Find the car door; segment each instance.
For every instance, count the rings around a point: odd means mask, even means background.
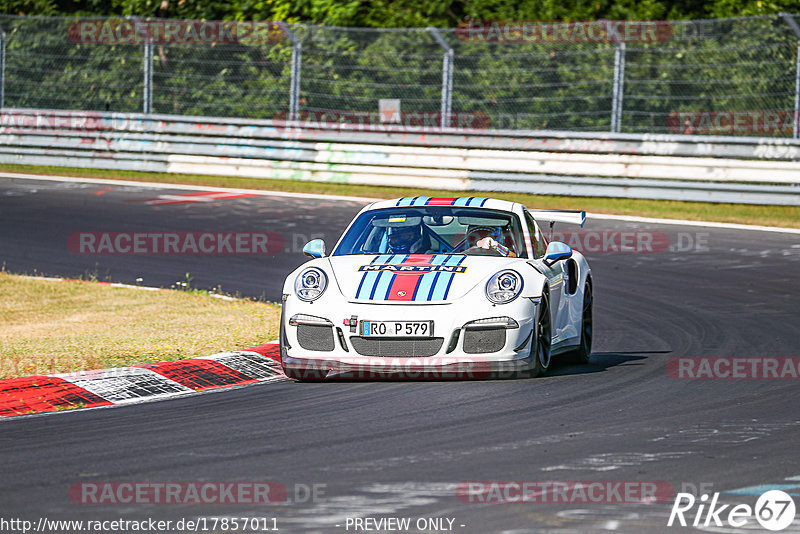
[[[550,296],[551,321],[553,332],[553,343],[558,342],[561,334],[568,318],[568,312],[565,308],[566,304],[563,293],[565,287],[563,261],[557,262],[550,266],[546,265],[543,260],[547,246],[547,241],[538,225],[529,212],[525,210],[525,218],[532,244],[532,258],[528,261],[547,277],[549,282]]]

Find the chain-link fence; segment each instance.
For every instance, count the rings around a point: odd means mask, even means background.
[[[796,14],[747,18],[649,23],[594,22],[550,25],[473,22],[457,29],[367,29],[272,23],[258,29],[256,24],[117,19],[85,19],[0,16],[0,108],[45,108],[375,124],[387,120],[413,125],[476,128],[746,135],[798,137],[797,114],[800,103],[800,29]],[[381,116],[381,102],[397,113]]]

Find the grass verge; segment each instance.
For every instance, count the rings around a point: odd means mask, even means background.
[[[511,193],[490,192],[485,194],[497,198],[515,201],[531,207],[549,209],[582,209],[590,212],[662,218],[683,219],[800,228],[800,207],[709,203],[590,197],[545,196]],[[376,198],[390,198],[421,195],[453,197],[458,192],[441,190],[344,184],[336,183],[267,179],[243,178],[232,176],[218,176],[87,169],[3,164],[0,171],[22,173],[155,182],[278,191],[343,195]]]
[[[247,348],[277,339],[280,309],[278,305],[241,300],[229,301],[212,297],[208,292],[171,290],[146,291],[81,281],[53,281],[31,278],[0,272],[0,373],[0,378],[78,371],[175,360]]]

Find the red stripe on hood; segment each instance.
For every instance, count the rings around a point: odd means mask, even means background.
[[[457,197],[448,198],[444,197],[433,197],[426,202],[426,205],[443,205],[448,206],[452,205],[457,199]]]
[[[414,291],[424,273],[416,273],[414,274],[406,274],[399,276],[395,276],[391,285],[387,299],[391,301],[411,301],[414,295]]]
[[[396,265],[413,264],[427,264],[433,259],[434,255],[428,254],[411,254],[406,260]]]
[[[400,272],[395,275],[386,300],[395,301],[412,301],[415,290],[421,278],[424,273],[404,273]],[[416,254],[410,256],[402,263],[397,265],[416,264],[429,264],[434,255],[426,255]]]

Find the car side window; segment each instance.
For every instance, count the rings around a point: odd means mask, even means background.
[[[533,253],[534,258],[539,258],[543,257],[546,251],[547,243],[544,237],[539,230],[538,226],[528,211],[526,209],[525,214],[526,222],[528,226],[528,230],[531,238],[534,254]]]

